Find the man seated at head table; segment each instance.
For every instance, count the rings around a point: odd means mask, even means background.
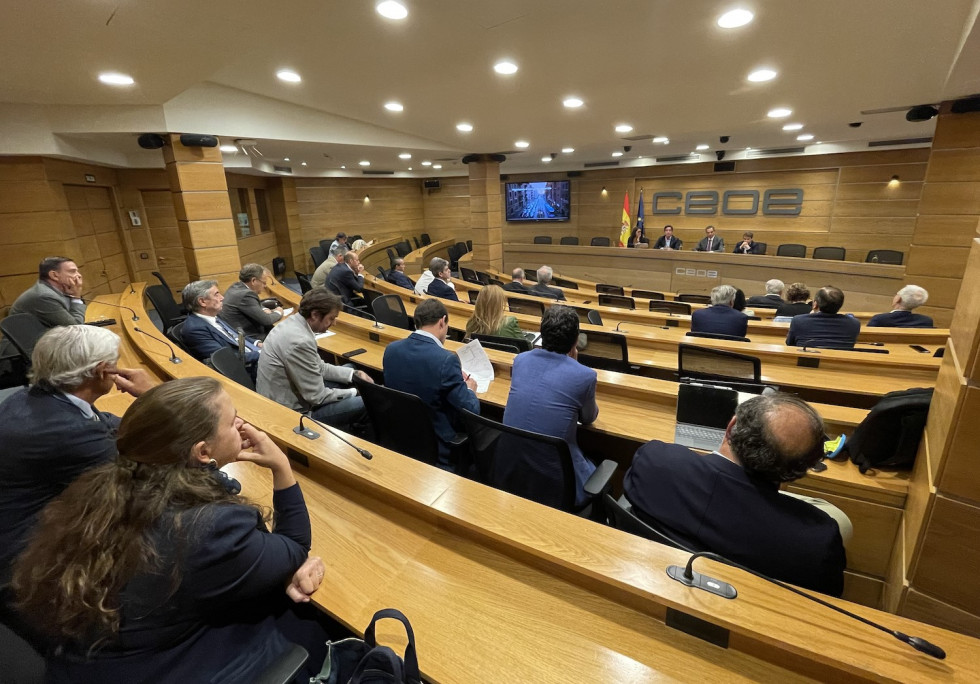
[[[824,428],[821,418],[808,404],[793,396],[779,393],[758,396],[741,403],[727,426],[722,446],[716,451],[705,455],[680,445],[652,441],[639,448],[624,479],[624,491],[636,515],[691,550],[709,550],[771,577],[830,595],[841,596],[846,559],[841,530],[833,515],[841,516],[839,509],[819,500],[803,499],[779,492],[779,483],[797,480],[823,458]]]
[[[399,257],[395,260],[392,268],[389,272],[386,279],[390,283],[410,290],[414,290],[414,285],[405,273],[405,263],[404,259]]]
[[[355,374],[364,381],[372,382],[370,376],[351,367],[330,365],[321,359],[317,349],[316,334],[327,332],[336,320],[342,306],[341,298],[323,288],[314,288],[302,296],[296,315],[289,316],[273,329],[266,339],[257,369],[256,392],[298,412],[308,413],[315,419],[350,432],[361,427],[367,419],[366,409],[355,388],[349,386]]]
[[[838,288],[831,286],[825,286],[818,291],[813,301],[813,310],[808,314],[793,317],[786,340],[787,346],[818,347],[824,348],[853,349],[860,331],[860,321],[855,317],[838,313],[844,302],[844,293]]]
[[[416,307],[414,315],[416,330],[406,338],[388,344],[384,350],[383,365],[385,386],[417,396],[431,408],[434,429],[440,443],[440,459],[443,465],[449,465],[450,444],[456,436],[458,411],[463,409],[480,414],[480,402],[476,395],[477,381],[462,372],[459,356],[443,348],[448,330],[448,311],[439,299],[430,298],[423,301]]]
[[[680,238],[675,237],[673,233],[674,230],[672,225],[666,225],[663,230],[663,234],[654,244],[654,249],[674,250],[678,250],[682,249],[683,242]]]
[[[748,317],[740,311],[734,310],[733,305],[738,291],[731,285],[720,285],[711,290],[711,306],[693,311],[691,319],[691,331],[697,333],[712,333],[744,337],[747,331]]]
[[[316,269],[310,279],[311,287],[324,287],[328,276],[335,267],[344,262],[344,256],[347,252],[339,252],[334,256],[328,256]]]
[[[439,258],[433,260],[430,268],[433,278],[426,288],[426,294],[444,299],[455,301],[460,301],[451,281],[451,275],[450,264],[446,259]]]
[[[928,299],[928,293],[924,288],[914,285],[907,285],[898,291],[893,300],[893,308],[891,312],[879,314],[872,317],[868,323],[868,327],[906,327],[929,328],[934,327],[933,319],[927,315],[913,313],[914,309],[926,303]]]
[[[749,297],[746,303],[749,308],[760,308],[775,309],[785,303],[782,297],[782,294],[785,288],[783,281],[776,279],[770,279],[765,284],[766,294]]]
[[[185,347],[197,360],[207,362],[213,353],[225,347],[239,348],[239,339],[238,332],[218,317],[223,307],[224,298],[214,280],[201,280],[192,282],[185,286],[182,292],[182,302],[190,314],[182,325],[180,335]],[[245,364],[254,370],[254,364],[258,361],[261,343],[245,337]]]
[[[756,243],[753,239],[754,237],[754,233],[750,231],[743,232],[742,240],[734,247],[733,253],[740,254],[761,254],[763,247],[760,243]]]
[[[716,235],[714,226],[709,225],[705,229],[705,237],[700,240],[694,251],[725,252],[724,239],[720,236]]]
[[[265,290],[267,281],[272,276],[268,270],[258,263],[249,263],[242,267],[239,274],[239,281],[232,284],[224,294],[224,300],[219,317],[235,330],[241,328],[246,335],[261,340],[282,317],[283,310],[281,306],[267,308],[261,305],[257,294]]]
[[[527,294],[555,299],[561,301],[565,301],[565,297],[562,290],[548,285],[552,280],[553,276],[553,270],[550,266],[544,265],[537,269],[537,282],[527,290]]]
[[[597,379],[596,371],[578,362],[579,317],[571,307],[556,305],[547,309],[541,320],[541,347],[518,355],[514,359],[510,391],[502,420],[505,425],[561,438],[569,444],[576,477],[576,505],[585,503],[584,485],[596,468],[595,464],[585,457],[577,442],[578,423],[589,424],[596,420],[599,410],[595,398]],[[527,472],[529,467],[515,458],[497,466],[512,471],[515,478]],[[498,471],[495,478],[507,479],[507,473]],[[525,453],[517,456],[526,458],[534,455]]]
[[[114,387],[137,397],[155,384],[143,370],[118,367],[120,341],[118,336],[105,328],[80,325],[52,328],[39,339],[32,354],[31,385],[16,392],[0,404],[0,440],[5,452],[0,461],[0,596],[0,613],[4,613],[5,589],[13,560],[24,546],[41,510],[85,470],[113,459],[116,454],[115,438],[120,419],[116,416],[96,409],[93,404]]]
[[[525,271],[521,268],[514,268],[512,272],[512,282],[506,283],[503,287],[505,291],[527,294],[529,286],[525,282]]]

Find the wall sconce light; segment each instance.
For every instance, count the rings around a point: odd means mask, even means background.
[[[605,186],[603,186],[601,191],[601,195],[604,197],[606,197],[608,193],[607,194],[607,190]]]
[[[364,197],[364,203],[368,203],[370,202],[370,198],[369,195],[366,194]]]
[[[897,175],[893,175],[888,183],[888,187],[897,187],[900,183],[900,177]]]

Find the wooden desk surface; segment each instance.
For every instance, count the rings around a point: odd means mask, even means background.
[[[683,553],[508,495],[353,438],[375,455],[369,462],[327,434],[312,442],[292,433],[298,414],[222,378],[241,415],[311,464],[309,468],[296,467],[312,512],[315,551],[327,562],[328,576],[314,601],[359,633],[375,609],[391,605],[406,611],[416,630],[423,675],[436,682],[529,681],[695,681],[714,674],[726,680],[795,681],[804,676],[820,680],[871,681],[966,681],[972,676],[979,640],[834,599],[861,615],[940,644],[949,654],[944,662],[935,661],[886,636],[735,570],[701,560],[697,569],[736,584],[740,596],[733,602],[692,590],[668,578],[662,568],[686,560]],[[720,649],[663,626],[666,609],[676,609],[731,631],[729,649]],[[192,359],[173,366],[165,353],[143,344],[131,321],[121,321],[129,341],[161,375],[218,375]],[[249,496],[268,502],[268,474],[248,464],[231,469]],[[137,295],[122,294],[122,303],[142,311],[141,285]]]

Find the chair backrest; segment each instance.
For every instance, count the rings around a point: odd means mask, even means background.
[[[673,301],[661,301],[651,300],[649,303],[649,311],[664,312],[670,314],[690,315],[692,308],[688,303]]]
[[[588,322],[593,325],[603,326],[603,324],[601,316],[599,311],[595,310],[589,310],[587,316]]]
[[[29,313],[9,315],[0,322],[0,330],[5,338],[9,339],[28,365],[31,363],[31,357],[35,346],[40,337],[48,330],[37,317]]]
[[[598,304],[601,306],[609,306],[613,307],[626,308],[631,310],[635,309],[635,302],[632,297],[629,297],[616,295],[598,294]]]
[[[757,383],[761,383],[761,361],[756,357],[729,351],[703,347],[681,343],[678,347],[678,372],[680,378],[719,380],[729,379]]]
[[[559,277],[553,276],[551,283],[555,286],[570,289],[579,289],[576,282]]]
[[[376,432],[376,438],[381,446],[426,463],[434,464],[438,461],[439,444],[432,422],[431,410],[420,398],[412,394],[364,381],[355,375],[354,383],[364,402],[367,412]]]
[[[466,240],[465,243],[466,251],[468,254],[468,252],[472,251],[472,240]]]
[[[420,241],[423,246],[427,246],[431,243],[431,239],[428,233],[422,233],[420,236]]]
[[[750,342],[749,338],[742,336],[729,335],[720,333],[706,332],[694,332],[688,331],[684,336],[691,337],[695,337],[715,339],[735,341]]]
[[[479,340],[483,346],[487,346],[491,348],[498,348],[501,346],[506,346],[515,349],[517,353],[531,350],[531,343],[524,337],[518,338],[478,334],[472,334],[471,337]],[[492,344],[498,346],[489,346]]]
[[[301,294],[304,294],[308,292],[312,289],[312,284],[309,276],[305,274],[300,273],[296,273],[297,280],[300,286]]]
[[[393,248],[386,248],[386,252],[389,258],[389,264],[390,268],[394,269],[394,263],[398,256],[396,252]]]
[[[475,271],[477,279],[481,285],[487,286],[491,284],[493,279],[488,273],[480,271]]]
[[[824,246],[814,248],[812,259],[838,260],[844,260],[846,255],[846,249],[842,247]]]
[[[214,352],[210,358],[210,365],[222,375],[251,390],[255,391],[255,386],[236,350],[231,347],[226,346]]]
[[[479,290],[470,290],[467,292],[469,299],[469,303],[475,305],[477,299],[479,295]]]
[[[413,240],[415,247],[415,249],[419,249],[423,246],[422,245],[420,241],[419,238],[413,236],[412,240]]]
[[[461,276],[463,280],[471,283],[480,284],[480,280],[477,276],[476,271],[470,268],[464,267],[460,267],[459,270]]]
[[[592,237],[590,244],[592,246],[601,246],[608,247],[611,245],[611,241],[609,237],[599,236],[601,237]]]
[[[711,301],[710,295],[687,293],[679,294],[675,297],[675,301],[689,303],[705,304],[710,305]]]
[[[275,257],[272,261],[272,268],[273,274],[276,279],[281,281],[286,272],[286,260],[282,257]]]
[[[869,250],[865,262],[868,263],[879,263],[900,265],[903,263],[904,255],[901,251],[885,249]]]
[[[402,300],[399,296],[390,294],[378,297],[371,302],[372,311],[379,323],[393,326],[408,330],[414,330],[414,325],[411,318],[407,314]]]
[[[537,267],[533,267],[531,268],[524,268],[525,276],[525,280],[532,282],[537,282]]]
[[[175,292],[170,287],[168,283],[164,277],[160,272],[156,271],[152,271],[151,274],[156,277],[165,288],[172,293]]]
[[[182,329],[185,322],[180,322],[173,326],[166,328],[165,336],[179,348],[185,352],[189,353],[182,338]]]
[[[663,292],[644,290],[633,289],[630,295],[634,298],[638,298],[663,301],[665,300],[665,296]]]
[[[326,254],[321,247],[317,246],[313,246],[309,250],[315,268],[320,266],[326,259]]]
[[[579,245],[579,238],[574,236],[565,236],[560,239],[560,245]]]
[[[532,239],[534,244],[552,244],[552,236],[536,236]]]
[[[576,490],[575,475],[569,446],[563,439],[510,427],[464,410],[462,416],[478,478],[487,485],[542,504],[571,512],[575,507]]]
[[[587,331],[587,344],[584,350],[580,350],[578,354],[578,361],[586,366],[622,372],[629,372],[628,350],[626,337],[621,333],[598,331]]]
[[[807,250],[806,245],[790,243],[788,244],[782,244],[778,246],[776,256],[794,257],[805,258]]]
[[[521,299],[508,296],[507,300],[510,313],[521,313],[540,317],[544,316],[545,306],[543,303],[538,301]]]
[[[410,243],[406,240],[404,240],[395,244],[394,248],[398,256],[403,258],[412,251]]]
[[[766,254],[767,250],[767,243],[763,242],[757,242],[755,243],[757,251],[756,253],[762,255]]]
[[[612,527],[661,544],[675,548],[684,549],[684,547],[657,529],[638,518],[624,502],[615,499],[609,492],[604,492],[603,497],[603,508],[608,515],[608,523]]]
[[[181,319],[182,315],[180,308],[175,301],[171,290],[162,285],[151,285],[145,288],[145,295],[149,299],[160,318],[164,328],[164,330],[176,324]]]
[[[504,282],[498,279],[491,276],[488,283],[485,284],[490,285],[495,285],[499,287],[503,288],[505,284]]]
[[[333,242],[333,239],[324,239],[319,241],[319,246],[322,251],[324,255],[329,256],[331,246]],[[352,244],[351,240],[348,244]]]
[[[606,284],[596,284],[595,288],[597,293],[602,294],[616,295],[623,296],[624,294],[624,290],[622,286]]]
[[[378,265],[377,270],[381,279],[387,281],[388,273],[390,273],[383,268],[384,267],[379,266]]]

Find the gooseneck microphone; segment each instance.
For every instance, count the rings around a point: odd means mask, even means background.
[[[139,328],[134,326],[134,330],[150,338],[167,346],[171,355],[170,362],[176,364],[182,363],[182,361],[175,353],[173,346],[167,342]]]
[[[379,323],[376,317],[368,311],[356,308],[345,303],[342,303],[343,310],[347,311],[353,315],[366,318],[374,322],[374,328],[379,329],[383,329],[383,325]]]
[[[79,297],[80,300],[87,304],[107,305],[125,310],[132,314],[131,321],[140,321],[139,317],[134,309],[126,306],[110,302],[101,301],[97,301],[83,297]]]
[[[712,552],[697,552],[690,557],[685,568],[674,565],[667,568],[667,574],[672,578],[688,586],[693,586],[729,598],[735,598],[736,591],[731,585],[695,572],[693,568],[694,561],[700,557],[705,557],[737,568],[865,624],[882,631],[926,654],[938,659],[945,659],[946,653],[942,648],[920,637],[910,636],[877,623],[846,610],[780,581],[769,577]],[[729,588],[730,592],[721,593],[725,587]]]
[[[311,440],[317,439],[321,435],[307,427],[304,427],[304,419],[308,420],[325,429],[332,435],[338,439],[351,447],[367,460],[371,460],[373,456],[370,452],[355,445],[334,431],[331,427],[320,422],[305,414],[301,413],[299,425],[293,429],[293,432]]]

